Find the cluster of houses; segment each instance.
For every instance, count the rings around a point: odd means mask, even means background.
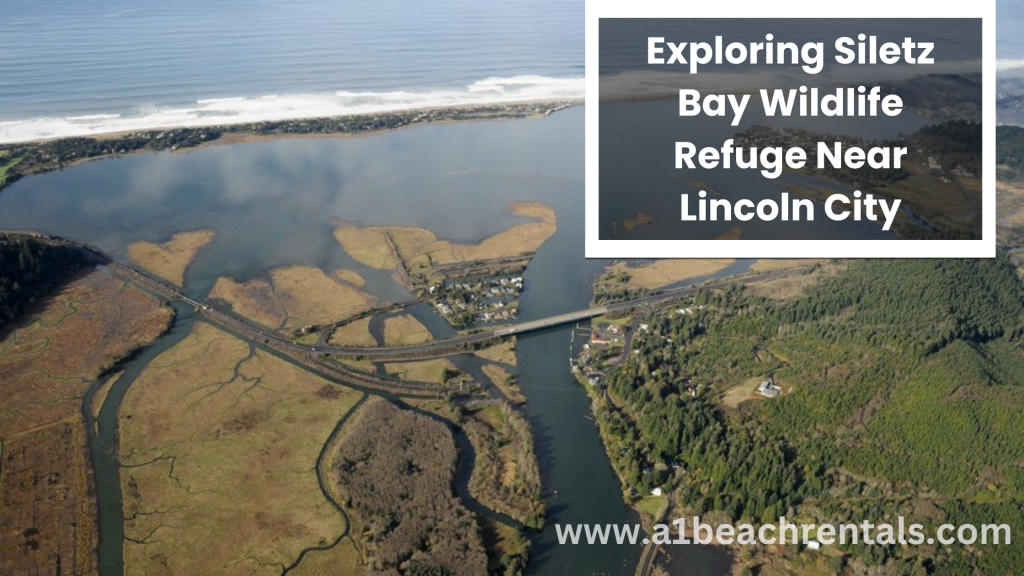
[[[430,286],[427,291],[434,301],[433,306],[440,314],[451,322],[454,317],[470,313],[474,322],[490,322],[516,319],[518,311],[517,300],[523,289],[523,280],[521,276],[505,276],[469,281],[446,281]],[[459,318],[464,323],[467,317]]]
[[[478,322],[489,322],[511,320],[515,319],[518,314],[518,308],[514,306],[506,306],[506,302],[496,302],[490,306],[495,309],[491,311],[484,311],[477,314],[476,318]]]

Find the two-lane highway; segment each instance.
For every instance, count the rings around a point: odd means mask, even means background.
[[[251,320],[221,309],[211,303],[197,301],[182,293],[180,289],[140,269],[108,260],[109,266],[130,281],[143,284],[145,288],[160,293],[167,298],[181,301],[191,306],[210,320],[245,334],[253,339],[299,351],[319,355],[328,354],[343,357],[357,357],[376,361],[421,359],[463,353],[472,347],[514,336],[574,323],[610,313],[627,311],[642,307],[649,307],[696,294],[702,290],[720,289],[732,284],[748,284],[767,281],[806,271],[808,266],[759,274],[742,275],[712,282],[672,289],[634,299],[495,328],[486,329],[445,339],[416,345],[369,347],[314,345],[297,342]]]
[[[254,340],[297,351],[317,355],[328,354],[343,357],[355,357],[377,361],[422,359],[463,353],[475,346],[493,342],[505,338],[574,323],[610,313],[654,306],[696,294],[703,290],[719,289],[734,284],[750,284],[778,279],[786,276],[807,272],[813,266],[804,266],[764,273],[739,275],[715,281],[666,290],[638,298],[500,327],[490,328],[449,338],[416,345],[369,347],[353,347],[303,344],[286,337],[269,328],[229,311],[223,310],[209,302],[198,301],[181,292],[180,288],[142,269],[114,261],[98,250],[88,245],[56,237],[40,236],[48,240],[77,246],[98,261],[105,264],[128,281],[170,300],[180,301],[194,308],[212,322],[225,326]]]

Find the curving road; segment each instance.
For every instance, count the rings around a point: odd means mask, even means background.
[[[694,295],[703,290],[723,288],[733,284],[749,284],[777,279],[809,270],[812,266],[805,266],[771,272],[730,277],[726,279],[671,289],[634,299],[489,329],[417,345],[366,347],[350,347],[300,343],[279,334],[273,330],[229,311],[220,309],[208,302],[198,301],[187,296],[176,286],[142,269],[114,261],[95,248],[61,238],[48,237],[52,240],[75,245],[131,282],[171,300],[179,301],[191,306],[211,321],[241,333],[254,340],[296,351],[317,355],[327,354],[344,357],[353,357],[378,361],[399,359],[404,360],[423,359],[462,353],[472,346],[499,340],[508,337],[574,323],[610,313],[650,307],[684,297]]]
[[[366,347],[335,346],[300,343],[279,334],[271,329],[206,302],[197,301],[180,292],[177,288],[139,269],[108,260],[108,265],[129,279],[138,282],[170,299],[178,300],[191,306],[210,320],[246,334],[254,339],[295,350],[319,355],[324,354],[373,360],[398,359],[408,360],[429,358],[461,353],[471,346],[490,342],[513,336],[578,322],[610,313],[650,307],[680,298],[697,294],[699,291],[722,288],[732,284],[748,284],[771,280],[806,271],[809,266],[759,274],[732,277],[723,280],[673,289],[631,300],[551,316],[540,319],[480,331],[417,345]]]

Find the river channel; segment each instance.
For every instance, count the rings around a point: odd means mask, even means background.
[[[186,293],[202,299],[221,274],[245,280],[282,265],[307,264],[330,270],[345,266],[364,276],[367,290],[394,303],[412,298],[388,273],[365,267],[348,257],[330,234],[338,221],[419,226],[452,240],[479,240],[520,221],[501,211],[510,200],[536,200],[555,208],[559,230],[540,250],[526,272],[520,319],[526,320],[587,307],[593,279],[605,263],[583,257],[583,108],[575,108],[541,119],[436,125],[359,138],[293,140],[211,147],[188,153],[145,154],[95,162],[19,181],[0,194],[0,228],[36,230],[87,242],[122,260],[131,241],[161,241],[179,231],[212,227],[219,235],[197,258],[186,277]],[[548,526],[535,536],[530,575],[632,575],[642,547],[557,545],[554,524],[590,522],[615,525],[639,520],[625,504],[590,414],[589,397],[570,373],[569,354],[572,326],[523,337],[518,346],[520,382],[529,400],[524,409],[534,431],[545,494],[549,501]],[[117,410],[126,390],[148,362],[183,338],[194,321],[189,310],[179,310],[175,328],[128,363],[96,422],[98,431],[92,442],[100,509],[102,575],[122,575],[123,522],[116,442]],[[672,554],[692,575],[724,575],[729,565],[728,555],[715,548],[693,546]],[[422,303],[409,308],[437,336],[451,335],[451,328]]]

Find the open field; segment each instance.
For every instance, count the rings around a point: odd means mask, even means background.
[[[389,374],[406,380],[444,385],[451,376],[455,375],[458,371],[455,365],[449,359],[443,358],[428,360],[384,363],[384,369]],[[384,344],[388,346],[410,345],[430,342],[434,339],[427,328],[413,316],[408,314],[402,314],[397,316],[389,317],[384,320]]]
[[[172,318],[172,312],[148,295],[102,272],[93,272],[70,283],[48,302],[30,323],[12,332],[0,344],[0,387],[4,400],[0,410],[0,438],[79,415],[82,396],[93,380],[123,357],[162,334]]]
[[[384,340],[386,346],[397,346],[421,344],[431,342],[433,337],[426,327],[414,317],[408,314],[404,314],[392,317],[384,319]]]
[[[746,287],[752,294],[777,300],[785,300],[802,294],[807,288],[833,276],[845,269],[847,263],[836,261],[820,265],[816,270],[807,274],[798,274],[750,284]],[[770,263],[768,270],[761,269],[757,271],[769,271],[774,263],[787,262],[778,260],[758,261],[755,266],[763,262]]]
[[[504,258],[533,253],[556,231],[556,219],[554,211],[550,207],[534,202],[514,202],[505,209],[514,216],[533,219],[535,221],[518,224],[474,244],[462,244],[440,239],[433,232],[421,228],[396,226],[362,227],[351,225],[340,226],[335,232],[335,236],[348,254],[361,263],[380,269],[397,269],[402,262],[410,271],[415,273],[439,265]]]
[[[750,268],[751,272],[763,273],[815,265],[830,262],[826,259],[758,259]]]
[[[321,550],[310,549],[298,565],[289,573],[301,576],[334,576],[343,570],[347,573],[356,573],[357,569],[364,570],[365,562],[357,542],[358,536],[354,534],[354,527],[349,524],[347,533],[343,539],[327,549]],[[323,483],[321,487],[334,503],[340,505],[346,499],[338,484],[333,481],[333,466],[339,457],[345,435],[344,426],[335,432],[329,443],[322,450],[318,464],[318,472]],[[354,417],[354,413],[348,416],[344,424],[348,426]],[[359,410],[358,406],[352,410]]]
[[[43,426],[21,435],[5,438],[2,442],[3,466],[4,470],[0,487],[0,521],[3,525],[0,541],[0,574],[53,574],[65,570],[72,574],[95,574],[97,567],[95,548],[98,541],[96,522],[96,505],[92,487],[91,466],[88,455],[86,430],[82,419],[71,418]]]
[[[445,374],[452,374],[457,371],[456,366],[448,359],[441,358],[431,360],[404,362],[392,362],[383,364],[387,373],[405,380],[418,382],[435,383],[442,385],[446,383]]]
[[[212,241],[217,236],[215,231],[206,229],[176,233],[167,241],[162,243],[142,242],[135,242],[128,246],[129,259],[141,267],[178,285],[183,285],[187,268],[201,249]]]
[[[371,574],[446,574],[450,576],[476,576],[486,573],[487,560],[476,521],[451,490],[457,464],[457,451],[454,439],[446,426],[427,417],[398,407],[383,400],[373,399],[364,404],[343,430],[343,440],[331,466],[330,480],[340,489],[362,547],[366,550]]]
[[[476,355],[489,360],[511,366],[516,366],[517,360],[515,350],[515,337],[496,345],[476,351]]]
[[[23,158],[23,155],[16,158],[8,158],[5,156],[0,156],[0,186],[6,183],[8,172],[19,164]]]
[[[96,569],[95,499],[82,410],[83,395],[102,373],[137,347],[151,342],[167,328],[173,313],[151,297],[101,272],[92,272],[69,283],[26,324],[8,334],[0,344],[0,437],[3,459],[0,469],[0,574],[93,574]]]
[[[358,262],[377,269],[392,270],[398,268],[398,261],[388,240],[386,227],[376,227],[364,228],[352,225],[343,225],[336,229],[334,233],[336,239],[343,247],[346,253]]]
[[[722,270],[734,263],[732,259],[665,259],[632,266],[624,262],[615,262],[604,272],[595,289],[637,289],[654,290],[680,282],[713,274]]]
[[[198,322],[186,339],[157,358],[140,375],[126,395],[121,413],[122,481],[126,514],[125,573],[146,575],[175,574],[279,574],[283,566],[291,564],[304,549],[332,542],[347,529],[345,518],[329,503],[318,484],[314,463],[336,424],[354,406],[362,394],[332,385],[208,325]]]
[[[347,323],[337,328],[329,338],[328,343],[333,346],[362,346],[371,347],[377,344],[375,339],[369,330],[370,317]]]
[[[648,495],[643,497],[634,504],[635,508],[644,515],[656,521],[661,520],[664,513],[668,509],[669,498],[665,496],[658,496]]]
[[[373,306],[376,302],[376,297],[333,279],[320,269],[303,266],[292,266],[271,271],[271,281],[285,308],[288,312],[287,327],[300,327],[306,325],[320,325],[357,313]]]
[[[1000,244],[1019,244],[1024,237],[1024,183],[1018,181],[1010,182],[999,180],[997,184],[997,239]]]
[[[273,287],[267,280],[256,278],[243,282],[239,282],[231,278],[221,276],[216,282],[209,295],[210,298],[222,300],[230,304],[234,312],[270,328],[281,328],[287,317],[287,311],[275,292]]]
[[[274,329],[294,330],[309,326],[320,326],[370,308],[378,302],[375,297],[354,287],[348,280],[342,281],[336,278],[346,276],[336,271],[332,276],[317,268],[306,266],[290,266],[271,270],[269,280],[255,278],[241,283],[230,278],[220,277],[210,294],[211,298],[221,299],[230,304],[234,312]]]
[[[365,570],[362,566],[363,560],[351,537],[347,537],[336,545],[326,550],[315,550],[308,552],[299,565],[288,574],[295,576],[337,576],[341,574],[358,574]]]
[[[757,393],[757,387],[766,378],[759,376],[754,376],[728,388],[724,391],[722,404],[730,408],[738,408],[741,403],[746,401],[764,398]]]

